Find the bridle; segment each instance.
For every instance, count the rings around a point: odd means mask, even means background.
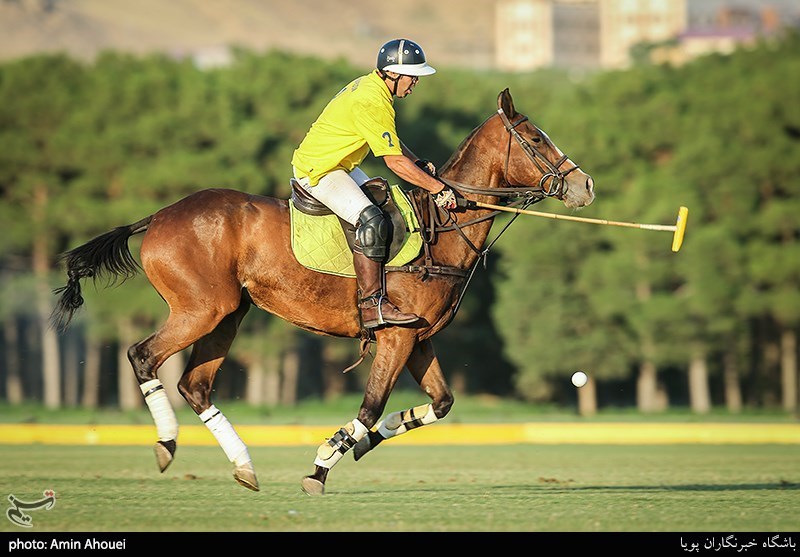
[[[508,166],[510,157],[511,137],[516,140],[528,158],[542,174],[538,185],[545,197],[556,197],[561,199],[566,192],[566,186],[565,179],[568,174],[578,169],[579,165],[574,165],[564,173],[559,169],[568,159],[568,155],[562,155],[554,164],[525,139],[521,135],[515,128],[529,118],[524,115],[512,124],[504,112],[502,108],[498,108],[498,113],[506,129],[509,133],[509,139],[504,174],[505,179],[508,184]]]
[[[509,133],[508,144],[504,166],[503,181],[510,187],[490,188],[484,188],[447,180],[441,180],[458,191],[476,194],[490,195],[507,198],[525,198],[531,200],[529,204],[551,196],[561,199],[566,192],[566,176],[580,167],[575,165],[563,172],[560,167],[568,160],[568,155],[563,155],[553,164],[541,151],[532,145],[515,128],[529,119],[524,114],[513,124],[502,109],[497,111],[505,128]],[[527,157],[542,174],[537,187],[512,186],[509,181],[508,170],[511,152],[512,138],[517,142]]]
[[[567,190],[566,179],[567,175],[578,169],[579,165],[572,163],[572,167],[565,171],[560,170],[562,166],[568,159],[568,155],[563,155],[554,163],[522,136],[516,128],[529,119],[524,115],[520,115],[516,122],[511,122],[501,106],[497,112],[506,130],[509,134],[503,173],[503,183],[507,186],[489,188],[462,183],[439,177],[439,180],[461,193],[468,193],[513,199],[505,204],[509,207],[525,208],[551,196],[562,200]],[[517,142],[525,154],[541,173],[538,185],[533,187],[521,186],[512,186],[508,176],[511,154],[512,138]],[[479,249],[466,239],[461,229],[471,225],[497,216],[500,211],[494,211],[486,215],[460,223],[453,221],[451,213],[444,211],[447,215],[447,222],[442,222],[439,218],[439,212],[430,203],[431,222],[429,231],[430,235],[429,241],[433,241],[435,233],[455,230],[459,232],[474,252],[481,253]],[[509,226],[510,221],[503,230]],[[467,208],[472,208],[467,203]]]

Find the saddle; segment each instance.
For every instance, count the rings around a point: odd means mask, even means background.
[[[290,201],[292,232],[292,247],[297,260],[306,267],[326,273],[355,277],[355,272],[352,263],[352,253],[355,242],[355,227],[337,216],[326,206],[309,194],[295,179],[291,179],[291,196]],[[389,184],[384,178],[376,177],[364,183],[361,188],[370,201],[380,208],[386,216],[389,227],[389,252],[387,265],[404,265],[417,257],[422,247],[422,238],[419,231],[419,223],[406,193],[398,186]]]

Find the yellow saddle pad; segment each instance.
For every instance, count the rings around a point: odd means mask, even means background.
[[[350,277],[356,277],[353,265],[353,257],[340,222],[336,215],[312,216],[298,210],[290,199],[291,231],[292,247],[296,258],[303,266],[324,273]],[[408,197],[398,185],[390,185],[389,190],[393,200],[399,209],[405,222],[404,240],[400,249],[386,265],[399,266],[409,263],[419,255],[422,245],[422,240],[419,230],[419,224]]]

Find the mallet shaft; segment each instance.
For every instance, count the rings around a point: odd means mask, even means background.
[[[559,220],[564,220],[632,228],[660,231],[669,231],[673,232],[672,252],[677,252],[681,247],[686,228],[688,213],[688,207],[680,207],[676,225],[669,225],[647,224],[613,221],[602,219],[598,219],[572,216],[541,212],[470,201],[470,204],[479,207],[501,211],[535,216]]]
[[[616,226],[661,231],[676,231],[676,225],[667,225],[647,224],[613,221],[602,219],[598,219],[565,215],[513,208],[490,204],[475,201],[475,205],[479,207],[515,213],[542,217],[560,220],[565,220],[590,223]]]

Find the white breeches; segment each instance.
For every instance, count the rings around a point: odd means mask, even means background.
[[[356,167],[349,174],[343,170],[335,170],[322,177],[316,185],[310,187],[308,177],[297,178],[297,171],[293,168],[295,177],[303,188],[316,199],[324,204],[342,219],[355,226],[362,211],[372,203],[362,191],[360,185],[370,179],[360,168]]]

